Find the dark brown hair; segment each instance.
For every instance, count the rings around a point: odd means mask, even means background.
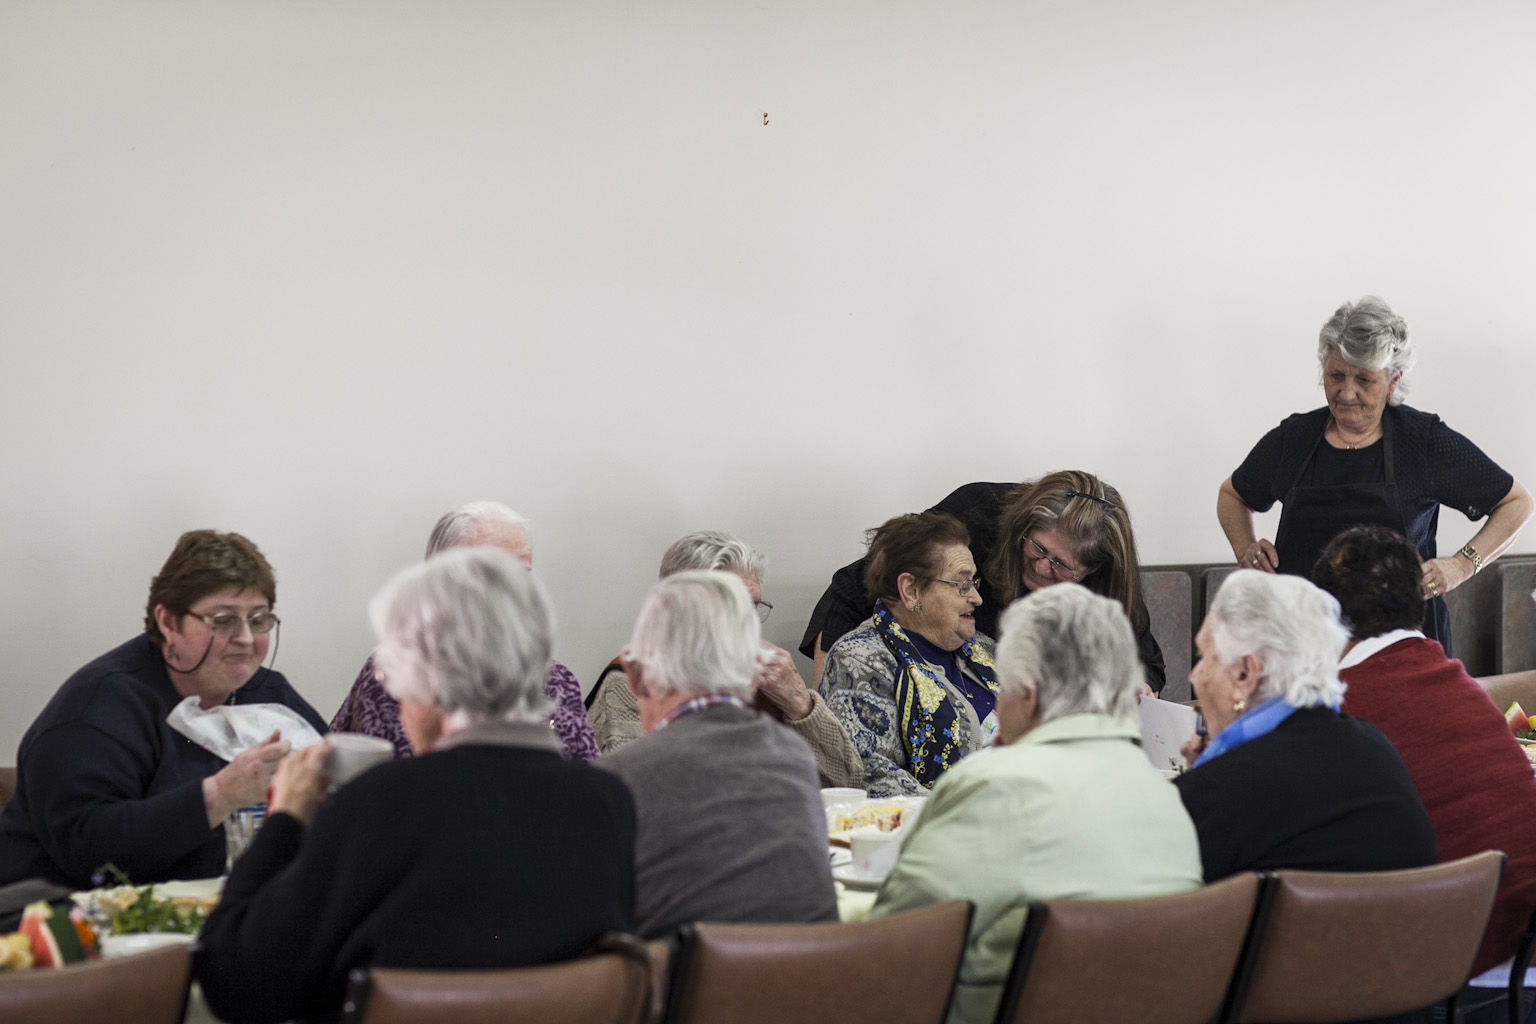
[[[898,579],[903,572],[927,579],[943,573],[942,549],[955,544],[969,546],[970,538],[965,526],[954,516],[944,513],[924,512],[898,516],[867,532],[868,550],[864,580],[866,592],[884,600],[899,601]]]
[[[270,565],[254,543],[241,535],[204,529],[184,532],[158,574],[152,579],[146,608],[145,632],[157,641],[165,640],[155,620],[154,609],[161,604],[177,618],[188,613],[192,605],[206,595],[229,588],[259,590],[267,599],[269,606],[275,606],[275,577]]]
[[[1150,620],[1140,593],[1140,569],[1130,518],[1119,492],[1090,473],[1070,470],[1050,473],[1037,480],[1021,484],[1006,499],[998,522],[997,539],[984,572],[988,585],[1003,608],[1023,594],[1023,574],[1027,559],[1024,550],[1025,537],[1037,530],[1058,527],[1073,546],[1075,559],[1088,574],[1079,582],[1093,592],[1120,602],[1137,633],[1146,629]]]
[[[1362,525],[1346,529],[1332,539],[1324,549],[1313,570],[1313,582],[1339,600],[1342,616],[1350,627],[1352,639],[1363,640],[1398,629],[1417,629],[1423,622],[1422,570],[1419,551],[1402,534],[1378,525]]]

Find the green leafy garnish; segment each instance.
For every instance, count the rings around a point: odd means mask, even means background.
[[[154,898],[154,886],[150,885],[141,890],[135,902],[109,919],[110,928],[116,935],[146,932],[172,932],[196,935],[204,921],[203,911],[195,907],[181,909],[168,900]]]

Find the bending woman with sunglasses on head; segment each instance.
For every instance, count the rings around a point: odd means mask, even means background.
[[[226,868],[226,845],[221,823],[235,809],[264,802],[271,774],[291,746],[276,733],[227,761],[176,731],[166,719],[185,699],[196,696],[203,711],[227,704],[283,704],[323,734],[327,724],[279,673],[261,668],[276,629],[274,574],[257,547],[239,534],[201,530],[184,533],[150,588],[144,633],[80,668],[58,691],[25,734],[19,749],[17,791],[0,816],[0,885],[34,876],[81,888],[91,887],[93,872],[110,860],[136,883],[217,876]]]
[[[1129,515],[1118,491],[1086,471],[1057,471],[1023,484],[973,483],[960,487],[928,512],[947,513],[959,519],[970,535],[969,547],[984,579],[979,588],[983,601],[974,614],[977,631],[996,637],[998,615],[1014,600],[1060,582],[1079,582],[1089,590],[1120,602],[1131,622],[1149,693],[1161,691],[1166,678],[1162,653],[1150,630],[1150,619],[1141,595],[1139,564]],[[840,569],[816,606],[799,650],[816,661],[816,678],[821,677],[823,659],[836,642],[866,619],[876,598],[865,586],[866,558]]]

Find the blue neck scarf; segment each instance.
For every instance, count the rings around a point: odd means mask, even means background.
[[[1274,697],[1261,702],[1233,721],[1214,738],[1196,760],[1194,767],[1198,767],[1225,752],[1271,732],[1298,709],[1279,697]]]

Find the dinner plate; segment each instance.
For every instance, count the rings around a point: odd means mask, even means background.
[[[99,946],[102,956],[109,959],[130,956],[166,946],[181,945],[190,945],[196,937],[190,934],[163,932],[146,932],[122,935],[104,934],[99,938]]]

